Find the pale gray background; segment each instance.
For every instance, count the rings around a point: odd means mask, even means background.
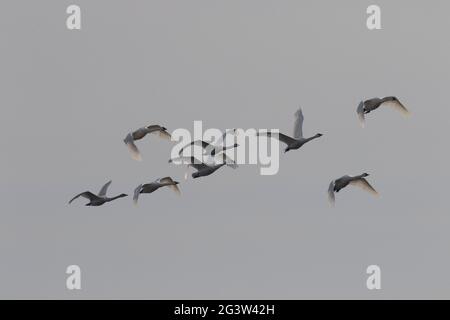
[[[356,298],[450,298],[450,214],[447,207],[450,156],[448,151],[450,54],[448,39],[450,2],[446,1],[297,1],[228,0],[214,1],[33,1],[3,0],[0,5],[0,103],[1,107],[0,298]],[[84,199],[67,206],[67,202],[74,194],[89,189],[96,192],[109,178],[113,180],[109,194],[131,193],[136,185],[168,174],[182,180],[184,169],[167,165],[171,144],[153,137],[139,143],[145,161],[134,162],[121,140],[130,129],[159,122],[170,129],[192,128],[193,120],[203,120],[205,127],[277,128],[291,134],[294,112],[300,104],[305,114],[305,136],[323,132],[325,136],[297,151],[282,155],[279,175],[261,177],[257,166],[243,166],[234,171],[226,167],[208,178],[183,182],[179,198],[166,189],[144,197],[136,209],[128,197],[96,208],[84,207]],[[370,115],[366,130],[358,126],[355,109],[361,98],[396,94],[414,114],[409,120],[387,108]],[[370,180],[383,196],[379,199],[350,187],[338,195],[336,208],[329,208],[325,194],[331,179],[347,173],[356,174],[366,171],[371,173]],[[77,263],[82,269],[82,290],[77,292],[65,290],[66,266]],[[382,7],[382,31],[369,31],[366,27],[366,7],[375,2]],[[74,2],[82,7],[82,31],[66,30],[66,7]],[[366,290],[366,266],[377,263],[382,269],[382,291]]]

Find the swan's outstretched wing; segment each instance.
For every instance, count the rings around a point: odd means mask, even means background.
[[[137,205],[139,196],[142,189],[143,184],[141,184],[134,190],[133,201],[135,205]]]
[[[174,185],[169,185],[169,186],[177,195],[181,195],[181,192],[177,184],[172,184]]]
[[[182,148],[180,149],[179,154],[180,155],[182,155],[185,149],[191,146],[199,146],[205,149],[206,153],[209,154],[215,149],[215,147],[209,143],[201,140],[195,140],[186,145]]]
[[[160,132],[159,130],[159,137],[166,140],[171,140],[171,136],[170,133],[165,130],[161,130]]]
[[[365,178],[359,178],[361,179],[354,180],[349,183],[352,185],[357,186],[370,193],[377,196],[378,195],[379,195],[377,191],[371,186]]]
[[[295,120],[293,133],[293,137],[296,139],[304,138],[303,137],[303,132],[302,130],[304,118],[303,115],[302,110],[300,107],[295,114],[296,119]]]
[[[393,98],[393,100],[387,101],[381,104],[384,106],[387,106],[392,108],[398,111],[402,114],[409,117],[410,113],[406,107],[395,97],[391,97]]]
[[[106,196],[106,193],[112,181],[111,180],[107,182],[100,190],[98,194],[98,196],[102,197]]]
[[[69,203],[70,204],[76,199],[80,197],[83,197],[90,200],[92,202],[94,200],[101,199],[98,196],[89,191],[85,191],[77,195],[70,200]]]
[[[129,133],[124,140],[124,141],[128,148],[130,152],[133,159],[137,161],[142,161],[142,157],[136,145],[135,145],[132,133]]]
[[[169,187],[175,192],[179,195],[181,194],[181,193],[177,185],[176,181],[175,181],[170,177],[164,177],[159,180],[161,184],[162,184]]]
[[[296,142],[296,140],[284,134],[280,133],[263,132],[259,132],[258,131],[257,136],[264,136],[276,138],[280,141],[288,145],[292,144],[292,143]]]
[[[328,190],[328,199],[330,203],[330,204],[334,206],[335,202],[335,195],[334,191],[335,181],[334,179],[330,184]]]
[[[144,128],[144,129],[146,133],[157,134],[159,135],[159,137],[167,140],[171,140],[171,136],[170,134],[165,127],[158,125],[150,125]]]
[[[172,184],[176,182],[169,176],[166,177],[160,178],[159,181],[161,184]]]
[[[290,144],[294,143],[296,140],[284,134],[280,133],[278,135],[278,139],[282,142],[289,145]]]
[[[357,113],[360,124],[363,128],[365,127],[365,123],[364,108],[364,103],[365,102],[361,101],[358,106],[356,111]]]

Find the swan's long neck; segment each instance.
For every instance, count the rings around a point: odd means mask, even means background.
[[[123,197],[123,195],[118,195],[114,197],[108,199],[108,201],[112,201],[117,199]]]
[[[306,141],[307,142],[308,142],[315,139],[321,137],[319,135],[315,135],[311,137],[305,139]]]

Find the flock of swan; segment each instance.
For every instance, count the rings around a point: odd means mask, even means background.
[[[192,174],[192,178],[204,177],[212,174],[223,166],[226,165],[234,169],[237,169],[237,164],[224,153],[225,150],[239,147],[236,143],[230,146],[225,146],[225,139],[228,134],[235,135],[237,130],[233,129],[225,132],[220,140],[214,144],[199,140],[193,141],[182,148],[179,152],[179,157],[175,159],[170,159],[168,163],[178,160],[182,160],[188,163],[188,167],[192,167],[197,171]],[[394,95],[382,98],[374,98],[363,101],[358,105],[356,112],[362,128],[365,126],[365,118],[367,114],[382,106],[390,107],[401,112],[403,115],[410,115],[407,109]],[[332,180],[328,189],[328,199],[333,206],[335,202],[335,194],[349,185],[356,186],[374,195],[378,195],[378,193],[365,178],[369,176],[368,172],[362,174],[354,176],[345,175],[339,178]],[[303,125],[304,117],[301,107],[295,114],[295,123],[292,137],[282,133],[273,136],[286,145],[284,152],[298,149],[306,143],[322,136],[319,132],[313,136],[306,138],[303,135]],[[142,139],[149,134],[157,134],[162,138],[171,140],[171,136],[165,127],[158,125],[151,125],[149,126],[140,128],[126,135],[124,142],[130,151],[131,156],[134,160],[141,161],[142,157],[139,150],[134,142]],[[181,194],[178,186],[179,182],[174,180],[170,177],[164,177],[149,183],[141,184],[134,190],[133,200],[136,205],[140,194],[151,193],[163,187],[168,187],[178,194]],[[123,193],[113,197],[108,197],[106,193],[112,181],[108,181],[100,190],[97,195],[88,190],[81,193],[72,198],[69,202],[70,205],[76,198],[82,197],[90,200],[85,206],[99,206],[111,201],[128,196],[127,194]],[[203,149],[209,160],[203,162],[192,156],[182,156],[184,149],[191,146],[199,146]],[[257,133],[258,136],[263,136],[272,137],[270,132]],[[220,156],[220,163],[213,161]]]

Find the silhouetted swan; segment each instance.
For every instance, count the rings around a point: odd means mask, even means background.
[[[410,113],[402,103],[394,96],[389,96],[382,98],[373,98],[365,101],[361,101],[357,108],[357,113],[361,126],[364,127],[365,125],[365,114],[367,114],[381,106],[388,106],[399,111],[404,115],[409,115]]]
[[[278,135],[279,140],[287,145],[286,149],[283,151],[286,152],[292,150],[298,149],[306,143],[314,139],[321,137],[323,135],[320,133],[318,133],[312,137],[306,138],[303,137],[303,129],[302,131],[304,117],[301,108],[299,108],[295,115],[296,118],[295,121],[293,133],[293,138],[284,134],[280,133]],[[258,137],[262,135],[272,136],[271,132],[257,133]]]
[[[217,155],[222,154],[223,159],[225,159],[226,164],[234,169],[235,169],[239,166],[234,161],[223,152],[229,149],[236,148],[239,146],[236,142],[232,145],[228,146],[225,145],[226,141],[226,136],[230,134],[236,134],[236,129],[226,130],[225,132],[218,141],[213,144],[200,140],[193,141],[180,149],[179,154],[181,156],[186,148],[193,146],[199,146],[203,148],[205,152],[205,154],[214,158]]]
[[[335,192],[339,192],[343,188],[350,184],[350,185],[354,185],[360,187],[374,195],[378,195],[378,193],[368,182],[365,178],[370,175],[366,173],[357,176],[353,176],[346,175],[331,182],[328,189],[328,198],[330,203],[334,205],[335,199]]]
[[[134,160],[141,161],[142,159],[141,155],[137,147],[133,141],[139,140],[143,138],[148,134],[153,133],[158,134],[162,138],[170,140],[171,138],[170,132],[168,133],[166,128],[159,125],[152,125],[140,128],[133,132],[128,133],[124,140],[124,142],[128,147]]]
[[[175,181],[170,177],[166,177],[155,180],[154,182],[139,185],[134,191],[134,194],[133,199],[135,204],[137,204],[138,200],[140,194],[147,193],[151,193],[162,187],[166,187],[165,186],[169,187],[173,190],[178,194],[180,194],[180,191],[178,187],[179,182]]]
[[[96,195],[89,191],[86,191],[79,194],[70,200],[69,203],[70,204],[76,199],[79,197],[83,197],[89,200],[91,201],[85,205],[87,206],[99,206],[104,204],[104,203],[112,201],[119,198],[125,197],[128,195],[123,193],[117,196],[110,198],[106,196],[106,192],[112,181],[109,181],[102,187],[98,194],[99,195]]]
[[[179,157],[172,159],[169,160],[169,164],[170,163],[174,161],[183,161],[185,165],[187,161],[187,165],[189,167],[187,168],[192,167],[197,171],[192,174],[192,178],[196,178],[210,175],[216,171],[223,166],[227,164],[225,160],[221,163],[217,164],[211,163],[213,164],[207,164],[203,162],[192,156],[189,157]],[[187,178],[187,175],[184,177]]]

